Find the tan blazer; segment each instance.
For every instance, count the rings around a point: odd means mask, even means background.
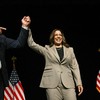
[[[40,87],[47,88],[53,88],[57,87],[58,83],[59,85],[60,78],[61,78],[63,85],[67,88],[75,88],[75,84],[76,86],[78,85],[82,85],[82,83],[80,73],[79,66],[76,59],[74,52],[72,47],[66,48],[67,47],[63,46],[64,53],[64,56],[62,60],[60,62],[60,59],[55,47],[56,46],[49,47],[51,46],[47,45],[44,47],[34,42],[34,40],[33,40],[31,31],[29,32],[28,43],[29,47],[39,53],[43,55],[45,59],[45,65],[42,77],[40,84]]]

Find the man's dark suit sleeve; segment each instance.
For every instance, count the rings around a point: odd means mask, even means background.
[[[27,30],[23,28],[21,28],[20,33],[17,39],[16,40],[8,38],[6,38],[6,41],[7,45],[6,43],[7,49],[10,48],[19,48],[24,46],[27,41],[28,35],[29,30]]]

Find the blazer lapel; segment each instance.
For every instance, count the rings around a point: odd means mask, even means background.
[[[69,53],[68,55],[69,51],[69,49],[64,46],[63,47],[63,51],[64,53],[63,58],[60,62],[60,58],[57,51],[55,46],[53,45],[50,49],[50,51],[60,63],[64,62],[64,60],[68,57]]]
[[[64,51],[63,59],[60,61],[63,62],[65,60],[68,55],[68,51],[66,47],[64,45],[63,48],[63,53]]]
[[[60,61],[60,58],[57,51],[55,46],[54,45],[51,47],[51,51],[58,61]]]

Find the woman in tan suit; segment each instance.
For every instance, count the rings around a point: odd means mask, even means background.
[[[81,79],[79,67],[72,47],[69,46],[66,42],[64,35],[61,30],[57,29],[54,29],[51,34],[50,36],[50,40],[51,44],[49,45],[45,45],[45,47],[42,46],[34,42],[33,37],[32,39],[32,34],[31,30],[29,31],[28,44],[30,48],[43,55],[45,59],[45,65],[41,81],[40,86],[41,88],[45,88],[46,90],[47,100],[77,100],[76,91],[76,86],[78,89],[78,95],[81,95],[83,91],[82,81]]]

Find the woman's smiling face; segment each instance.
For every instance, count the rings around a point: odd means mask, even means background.
[[[60,30],[56,30],[58,31],[55,31],[54,36],[54,44],[58,46],[62,45],[62,34]]]

